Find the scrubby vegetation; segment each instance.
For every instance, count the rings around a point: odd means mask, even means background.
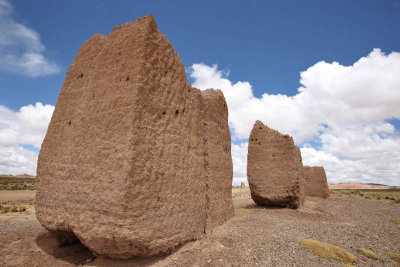
[[[326,259],[332,259],[341,261],[346,262],[354,263],[358,261],[358,258],[346,250],[336,246],[310,239],[304,239],[299,242],[303,245],[309,250],[313,252],[313,253],[322,257]]]
[[[250,212],[250,210],[245,208],[238,208],[234,210],[237,212]]]
[[[380,260],[380,259],[372,250],[360,248],[357,250],[360,252],[365,256],[372,259],[376,260]]]
[[[363,197],[367,199],[385,200],[393,203],[400,204],[400,190],[398,189],[334,189],[330,190],[331,194],[346,195],[354,197]]]
[[[35,178],[27,177],[4,176],[0,176],[0,190],[34,190],[36,189],[35,184]]]
[[[1,213],[16,212],[23,212],[27,210],[28,209],[24,206],[8,205],[0,205],[0,209]]]
[[[366,238],[366,235],[360,232],[356,232],[355,234],[360,237]]]
[[[400,254],[394,253],[389,252],[388,255],[390,258],[396,261],[400,262]]]

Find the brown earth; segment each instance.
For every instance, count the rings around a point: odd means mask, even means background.
[[[33,190],[0,190],[0,204],[5,202],[12,201],[12,202],[21,201],[23,202],[32,201],[32,204],[35,197],[36,192]]]
[[[78,265],[93,266],[337,266],[341,266],[342,262],[324,259],[313,254],[302,246],[299,241],[305,238],[313,239],[346,249],[359,258],[357,266],[399,266],[396,262],[387,256],[388,252],[400,253],[400,244],[399,239],[400,227],[390,219],[400,220],[400,206],[356,197],[333,195],[327,199],[308,198],[303,207],[297,210],[282,208],[269,208],[257,206],[250,197],[250,190],[246,189],[233,189],[232,195],[235,207],[235,216],[223,225],[216,228],[203,239],[188,243],[180,247],[171,255],[149,259],[113,260],[96,257],[80,243],[61,247],[55,238],[36,221],[0,224],[0,266],[74,266]],[[358,251],[359,248],[371,249],[384,261],[377,261],[368,258]],[[366,238],[356,234],[361,232]]]

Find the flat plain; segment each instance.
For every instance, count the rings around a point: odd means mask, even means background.
[[[221,226],[216,228],[200,240],[188,243],[178,248],[172,254],[148,259],[115,260],[96,257],[80,243],[67,246],[60,246],[54,236],[46,231],[36,219],[33,207],[34,191],[0,191],[0,205],[5,206],[26,207],[25,211],[0,213],[0,266],[74,266],[78,265],[91,266],[342,266],[345,261],[322,258],[303,245],[304,240],[314,240],[335,246],[346,250],[357,258],[357,262],[347,263],[356,266],[399,266],[400,262],[396,261],[395,255],[400,253],[400,204],[391,199],[370,197],[355,192],[335,190],[328,199],[308,198],[302,209],[270,208],[258,206],[251,200],[249,188],[233,188],[232,195],[235,207],[234,217]],[[6,199],[5,192],[14,192],[16,197]],[[368,251],[372,251],[378,259],[371,259]],[[400,192],[396,191],[386,192],[395,195]]]

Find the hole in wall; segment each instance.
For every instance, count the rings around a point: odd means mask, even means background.
[[[162,111],[164,112],[161,114],[165,115],[166,113],[166,111]]]
[[[69,120],[68,125],[71,125],[71,121],[70,122]]]
[[[176,110],[175,115],[178,115],[179,114],[179,110]]]
[[[127,75],[126,80],[126,81],[130,81],[128,80],[130,79]]]
[[[76,77],[82,79],[84,75],[85,74],[80,74]]]

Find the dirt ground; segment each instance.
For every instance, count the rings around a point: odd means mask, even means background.
[[[281,208],[267,208],[256,206],[250,197],[248,189],[233,189],[235,216],[224,224],[214,230],[201,240],[188,243],[178,248],[170,255],[149,259],[137,259],[118,261],[96,257],[81,244],[66,246],[60,246],[54,236],[43,228],[34,217],[34,209],[21,213],[15,214],[15,218],[1,221],[8,213],[0,215],[0,266],[74,266],[78,265],[91,266],[342,266],[342,262],[322,258],[313,254],[298,242],[305,237],[328,243],[347,249],[360,260],[354,266],[400,266],[400,262],[394,261],[387,256],[388,252],[400,253],[400,227],[390,219],[400,220],[400,205],[357,197],[333,195],[328,199],[309,198],[302,209],[296,210]],[[375,252],[382,260],[372,260],[360,254],[357,248],[366,248]],[[17,200],[12,200],[30,206],[32,201]],[[22,216],[28,216],[31,220],[21,221]],[[365,234],[366,238],[356,235],[357,232]],[[0,191],[0,199],[5,198]]]
[[[33,190],[0,190],[0,204],[6,202],[22,202],[33,201],[35,197],[35,191]]]

